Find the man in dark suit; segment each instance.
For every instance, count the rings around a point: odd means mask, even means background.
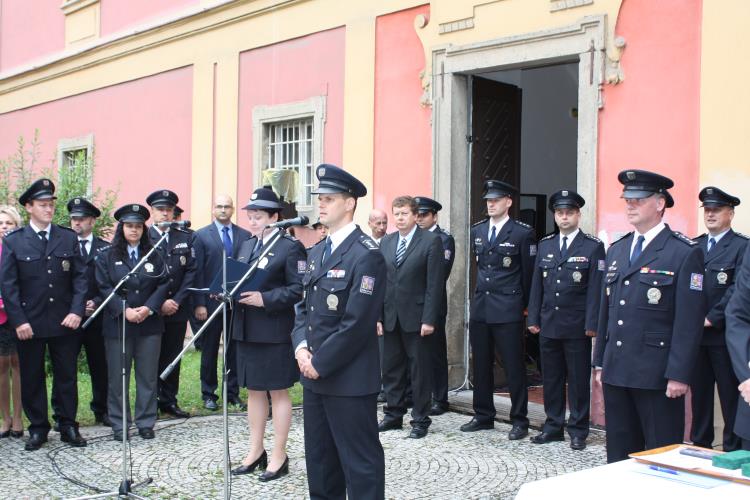
[[[297,306],[295,326],[292,334],[296,357],[302,374],[305,438],[305,454],[309,491],[311,499],[345,499],[379,500],[384,498],[385,478],[384,453],[378,437],[377,396],[380,386],[376,323],[382,310],[386,277],[385,263],[377,244],[352,221],[358,199],[368,194],[365,186],[350,174],[335,166],[323,164],[316,169],[320,219],[329,229],[329,237],[310,251],[303,280],[304,298]]]
[[[445,327],[447,314],[447,284],[453,265],[455,254],[455,241],[452,235],[438,225],[438,212],[442,209],[442,205],[436,201],[426,197],[419,197],[415,198],[418,207],[417,223],[421,229],[435,233],[439,236],[443,247],[443,284],[441,290],[441,299],[440,310],[434,333],[428,337],[428,341],[431,355],[432,375],[432,403],[430,414],[434,416],[444,414],[448,409],[448,377],[447,344]]]
[[[607,253],[605,278],[599,317],[594,362],[597,380],[603,383],[606,422],[607,460],[611,462],[627,459],[630,453],[682,442],[684,430],[684,396],[688,389],[697,355],[705,319],[703,261],[701,252],[694,241],[670,229],[662,220],[666,208],[672,207],[674,202],[668,190],[674,185],[670,179],[655,173],[639,170],[628,170],[620,173],[618,179],[624,185],[623,194],[628,222],[637,230],[612,243]]]
[[[440,315],[442,296],[444,254],[441,239],[437,234],[420,228],[416,222],[418,210],[416,201],[411,196],[401,196],[394,199],[392,206],[394,221],[398,231],[385,236],[381,242],[380,248],[385,259],[387,271],[387,284],[382,324],[378,323],[378,331],[384,335],[384,360],[383,383],[387,401],[384,418],[379,427],[381,432],[402,427],[403,416],[406,412],[406,381],[408,372],[411,378],[413,405],[410,438],[418,439],[426,436],[431,421],[430,416],[432,384],[431,348],[429,338],[434,332]]]
[[[167,298],[161,308],[160,314],[164,317],[165,332],[162,336],[158,370],[160,374],[175,359],[182,350],[187,328],[188,317],[190,313],[190,292],[188,288],[192,287],[197,272],[193,244],[193,231],[170,227],[169,223],[174,221],[174,209],[178,202],[177,194],[169,190],[157,190],[149,195],[146,200],[152,211],[153,223],[147,232],[154,245],[160,240],[164,233],[168,232],[167,240],[160,246],[167,254],[167,270],[169,277],[169,287]],[[176,367],[165,380],[158,379],[158,407],[161,412],[180,418],[189,417],[189,413],[182,410],[178,405],[177,396],[179,389],[179,381],[180,363]]]
[[[53,385],[57,386],[59,399],[59,424],[62,441],[78,447],[87,446],[79,432],[76,417],[78,401],[77,380],[77,356],[80,345],[77,332],[84,314],[87,289],[86,267],[79,253],[78,239],[72,230],[52,224],[55,208],[55,186],[50,179],[38,179],[18,198],[29,214],[29,225],[6,234],[3,244],[0,275],[2,279],[1,289],[10,327],[14,328],[17,334],[23,408],[30,423],[28,430],[30,436],[25,445],[25,449],[31,451],[39,449],[47,439],[50,428],[45,380],[45,349],[49,350],[53,373]]]
[[[215,200],[213,211],[214,221],[195,232],[195,246],[197,269],[195,284],[196,288],[207,288],[218,274],[222,272],[222,256],[225,251],[228,258],[237,258],[237,253],[243,242],[251,239],[251,234],[246,230],[232,223],[234,208],[233,199],[227,195],[218,195]],[[216,392],[218,383],[217,378],[217,359],[223,324],[221,318],[217,317],[202,335],[201,367],[200,372],[202,397],[205,409],[214,410],[218,409]],[[228,335],[228,343],[225,347],[228,371],[227,384],[228,403],[243,406],[239,396],[234,343]],[[202,323],[218,306],[218,302],[211,300],[205,294],[195,294],[193,299],[195,306],[195,317]],[[231,311],[227,309],[227,322],[231,325]]]
[[[566,382],[570,415],[567,424],[567,431],[571,438],[570,447],[575,450],[584,450],[589,432],[591,360],[592,337],[596,335],[600,298],[600,285],[605,262],[603,242],[579,229],[580,209],[586,201],[573,190],[560,190],[550,197],[549,207],[553,212],[559,231],[546,236],[539,243],[528,308],[528,329],[533,334],[539,334],[543,377],[544,405],[547,416],[542,432],[531,438],[532,443],[539,444],[564,440],[563,434],[566,406]]]
[[[470,432],[493,428],[496,411],[493,400],[494,383],[493,368],[495,350],[499,351],[510,390],[511,404],[510,415],[512,426],[507,439],[516,440],[528,436],[526,369],[524,361],[524,334],[523,330],[524,312],[527,305],[536,251],[536,240],[534,231],[530,226],[510,218],[508,213],[517,192],[516,188],[502,181],[486,180],[484,192],[489,218],[473,226],[471,230],[472,250],[477,262],[477,277],[475,293],[471,304],[470,319],[470,339],[473,355],[474,382],[473,403],[475,415],[471,421],[461,426],[461,431]]]
[[[733,451],[741,448],[741,439],[733,432],[739,396],[737,389],[739,382],[733,370],[725,339],[725,309],[735,285],[736,277],[741,265],[747,245],[748,237],[732,231],[731,224],[735,212],[734,207],[740,204],[740,199],[710,185],[702,190],[698,195],[704,209],[704,223],[709,232],[694,239],[703,253],[705,274],[704,291],[707,307],[701,344],[691,383],[692,426],[691,439],[698,446],[711,448],[714,440],[714,386],[717,390],[724,420],[723,451]]]

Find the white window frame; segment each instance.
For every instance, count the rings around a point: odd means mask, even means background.
[[[68,152],[86,149],[86,158],[91,162],[93,158],[94,140],[94,133],[89,134],[72,138],[63,138],[58,141],[57,152],[57,161],[58,169],[64,168],[65,164],[65,157]],[[91,197],[93,193],[93,175],[92,178],[87,189],[87,197]]]
[[[254,184],[255,188],[260,187],[262,180],[262,172],[267,164],[267,143],[265,135],[266,127],[273,124],[308,119],[312,118],[312,158],[313,172],[318,164],[322,163],[324,142],[324,127],[326,119],[326,96],[316,96],[306,100],[275,105],[259,105],[254,107],[252,112],[253,128],[253,157]],[[307,215],[312,221],[317,215],[317,208],[314,202],[310,205],[300,204],[298,199],[296,209],[300,215]],[[302,196],[304,193],[303,176],[300,171],[300,182],[298,191]]]

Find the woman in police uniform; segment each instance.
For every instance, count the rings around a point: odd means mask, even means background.
[[[164,329],[163,319],[158,313],[165,299],[169,284],[165,272],[163,251],[153,253],[124,286],[126,290],[125,329],[125,343],[126,391],[128,391],[131,365],[135,364],[136,394],[135,421],[140,437],[151,440],[154,436],[153,428],[157,417],[157,382],[161,335]],[[145,228],[145,222],[149,217],[149,210],[143,205],[134,204],[121,207],[113,214],[118,223],[111,246],[100,251],[96,263],[96,280],[103,300],[111,293],[118,282],[134,268],[139,260],[148,253],[152,246]],[[122,300],[115,296],[108,304],[104,312],[103,329],[109,376],[108,407],[115,440],[122,440],[122,339]],[[128,427],[131,419],[128,405]]]
[[[243,292],[235,303],[233,338],[236,342],[236,349],[239,385],[248,389],[248,419],[250,430],[250,450],[241,465],[232,471],[234,475],[247,474],[259,467],[266,467],[266,471],[260,476],[260,481],[269,481],[287,474],[289,461],[285,448],[291,421],[291,401],[287,390],[300,378],[291,343],[291,333],[294,323],[294,306],[302,297],[302,280],[306,267],[306,255],[303,244],[284,233],[267,254],[263,255],[258,262],[258,269],[262,269],[268,274],[259,291]],[[264,246],[274,239],[279,229],[265,229],[268,225],[278,221],[282,207],[276,194],[271,189],[261,188],[254,192],[250,201],[244,208],[247,212],[251,232],[254,237],[244,242],[237,255],[239,261],[251,264],[258,260]],[[269,460],[263,445],[264,430],[268,414],[267,391],[271,393],[275,444]]]

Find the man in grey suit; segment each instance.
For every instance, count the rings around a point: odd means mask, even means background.
[[[251,238],[251,234],[246,230],[230,222],[234,212],[233,199],[227,195],[217,195],[215,201],[213,211],[214,221],[195,232],[195,249],[198,272],[196,278],[196,288],[207,288],[223,267],[222,256],[225,250],[227,257],[235,257],[243,242]],[[216,390],[218,385],[217,376],[217,359],[222,330],[222,321],[216,318],[202,336],[202,343],[200,375],[202,396],[204,407],[210,410],[218,409]],[[233,343],[229,340],[226,354],[229,373],[227,380],[228,403],[242,407],[237,381]],[[196,294],[194,299],[196,319],[202,323],[218,307],[218,302],[211,300],[205,294]]]
[[[443,247],[440,237],[436,234],[418,227],[416,223],[418,208],[414,198],[407,196],[396,197],[392,205],[394,221],[398,231],[385,236],[381,242],[380,248],[385,258],[387,271],[387,284],[382,323],[378,322],[378,335],[384,334],[384,368],[383,381],[387,402],[384,419],[378,427],[381,432],[402,427],[403,416],[406,412],[406,387],[407,369],[411,375],[413,402],[410,438],[419,439],[426,435],[431,421],[430,417],[432,382],[430,355],[430,345],[426,337],[433,333],[440,315],[443,283]]]

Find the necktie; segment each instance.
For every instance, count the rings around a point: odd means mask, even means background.
[[[132,265],[138,264],[137,263],[136,250],[131,250],[130,255],[130,260]]]
[[[250,258],[250,261],[256,260],[259,255],[260,255],[262,247],[262,242],[259,238],[258,240],[257,238],[256,243]]]
[[[639,256],[641,255],[643,247],[643,244],[645,240],[644,236],[640,235],[637,239],[636,244],[631,255],[630,262],[631,264],[636,261]]]
[[[228,257],[232,257],[232,242],[229,236],[229,227],[222,227],[222,239],[225,250]]]
[[[494,245],[494,243],[496,239],[496,226],[492,226],[491,231],[490,238],[489,240],[490,246]]]
[[[714,247],[716,243],[715,239],[712,237],[711,237],[708,242],[708,252],[710,252]]]
[[[328,237],[327,236],[321,261],[321,264],[325,262],[325,261],[330,255],[332,246],[330,237]]]
[[[47,236],[47,231],[42,230],[42,231],[37,232],[42,242],[43,248],[43,250],[46,254],[46,249],[48,241]]]
[[[568,247],[567,245],[567,241],[568,237],[567,236],[563,236],[561,250],[560,249],[561,256],[565,256]]]
[[[400,266],[403,261],[405,253],[406,247],[406,238],[401,238],[396,254],[396,266]]]
[[[88,242],[88,240],[79,240],[80,246],[80,252],[82,256],[86,257],[88,256],[88,252],[86,246]]]

